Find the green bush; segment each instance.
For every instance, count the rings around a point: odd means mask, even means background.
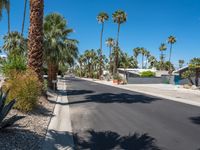
[[[2,71],[4,75],[8,77],[10,75],[10,71],[11,72],[14,70],[20,72],[18,71],[22,71],[26,70],[26,65],[27,67],[26,60],[24,57],[20,56],[14,56],[10,55],[7,60],[2,63]]]
[[[40,81],[38,79],[36,73],[31,70],[26,70],[28,71],[21,72],[13,71],[12,74],[11,78],[10,78],[5,82],[4,86],[6,89],[10,89],[10,92],[8,96],[8,102],[13,99],[16,98],[16,101],[15,108],[23,112],[27,112],[32,110],[36,105],[39,97],[41,93],[42,85]]]
[[[122,79],[122,78],[119,74],[115,74],[113,77],[114,80],[118,80],[121,81]]]
[[[140,76],[143,77],[155,77],[155,73],[151,71],[144,71],[142,72],[141,72]]]

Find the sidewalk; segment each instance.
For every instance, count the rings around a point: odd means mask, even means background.
[[[45,141],[43,145],[43,150],[73,150],[74,144],[72,132],[71,120],[70,117],[68,101],[66,91],[66,83],[63,79],[63,81],[58,81],[58,94],[56,97],[55,95],[51,97],[55,97],[51,101],[56,104],[54,110],[53,115],[49,124],[48,129],[46,136]]]
[[[121,85],[113,84],[112,81],[98,80],[94,79],[96,80],[85,78],[80,78],[89,81],[95,82],[97,83],[115,87],[127,90],[133,91],[150,95],[163,98],[166,99],[175,101],[200,107],[200,92],[199,90],[195,90],[180,88],[178,86],[167,84],[133,84]]]

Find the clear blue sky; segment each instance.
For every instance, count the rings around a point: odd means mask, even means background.
[[[131,55],[133,54],[132,49],[138,46],[147,48],[151,53],[157,57],[159,57],[159,53],[158,48],[161,42],[166,42],[168,35],[174,35],[177,39],[177,43],[174,45],[172,57],[173,64],[177,64],[179,59],[184,59],[187,61],[194,57],[200,57],[200,0],[45,0],[45,14],[56,12],[63,14],[68,21],[68,26],[74,29],[75,33],[70,36],[80,41],[79,48],[81,54],[85,49],[99,48],[99,38],[101,26],[96,19],[97,14],[102,11],[107,12],[110,16],[110,20],[105,24],[104,44],[106,39],[106,38],[111,37],[115,38],[117,31],[117,25],[113,23],[111,15],[115,10],[120,9],[124,10],[128,15],[128,19],[126,23],[121,26],[120,39],[120,47]],[[23,6],[24,0],[11,0],[11,29],[20,31],[23,13]],[[2,37],[7,31],[7,22],[6,13],[0,23],[0,45],[2,45]],[[29,13],[27,14],[26,27],[25,31],[27,36],[28,30]],[[103,45],[104,53],[108,54],[108,49],[105,44]],[[169,51],[167,51],[167,60]]]

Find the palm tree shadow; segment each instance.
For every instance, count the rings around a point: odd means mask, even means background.
[[[120,136],[118,133],[110,131],[97,132],[93,130],[89,130],[85,133],[89,136],[86,138],[84,138],[80,136],[76,133],[75,135],[74,133],[74,139],[76,150],[82,150],[86,149],[95,150],[111,150],[115,149],[122,150],[122,149],[129,150],[160,150],[160,148],[155,144],[156,140],[152,137],[151,137],[147,134],[143,134],[141,135],[137,133],[136,133],[132,135],[124,136]]]
[[[190,117],[190,120],[195,124],[200,125],[200,116],[196,117]]]

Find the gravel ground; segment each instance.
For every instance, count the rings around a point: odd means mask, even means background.
[[[6,129],[0,131],[0,150],[40,150],[42,145],[50,119],[53,113],[52,114],[54,107],[55,104],[48,102],[45,97],[41,97],[39,101],[38,106],[33,112],[26,114],[20,112],[16,110],[11,110],[11,111],[8,116],[9,117],[17,114],[19,116],[25,116],[24,118],[18,121],[12,126]]]

